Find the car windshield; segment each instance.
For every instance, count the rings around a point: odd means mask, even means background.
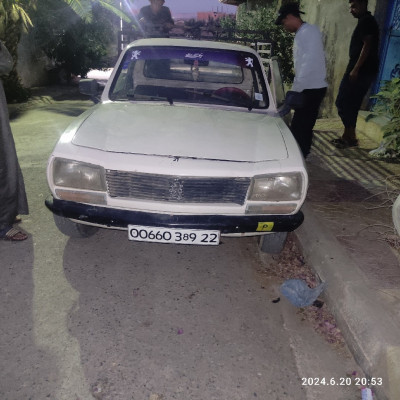
[[[265,108],[269,106],[268,95],[262,72],[262,68],[256,56],[249,52],[203,48],[183,47],[155,46],[151,47],[133,47],[127,50],[114,78],[109,94],[110,99],[116,101],[160,101],[194,103],[243,107],[250,109]]]

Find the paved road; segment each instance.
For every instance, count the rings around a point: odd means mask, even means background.
[[[52,214],[42,205],[48,192],[45,174],[46,160],[59,136],[74,116],[90,106],[90,102],[79,99],[58,101],[43,97],[34,107],[26,110],[13,119],[12,125],[29,198],[31,214],[23,219],[23,226],[32,236],[24,243],[0,242],[1,315],[0,399],[5,400],[88,400],[94,398],[108,400],[193,400],[296,399],[355,400],[360,398],[359,389],[352,386],[318,387],[313,380],[310,385],[302,385],[302,378],[334,378],[337,383],[358,367],[345,350],[339,351],[328,344],[307,323],[301,321],[296,309],[284,300],[276,304],[270,301],[278,296],[277,282],[256,272],[263,266],[254,238],[223,239],[223,245],[216,247],[161,245],[128,242],[126,232],[102,230],[90,239],[69,239],[58,232],[52,220]]]

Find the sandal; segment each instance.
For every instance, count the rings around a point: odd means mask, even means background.
[[[28,235],[20,230],[17,229],[13,227],[0,236],[0,239],[10,241],[22,241],[27,239],[28,237]]]
[[[342,138],[339,138],[331,140],[331,142],[336,148],[340,149],[344,149],[358,146],[358,141],[357,139],[347,140]]]

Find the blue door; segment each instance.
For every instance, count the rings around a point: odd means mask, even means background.
[[[389,4],[388,11],[388,15],[382,44],[380,72],[377,84],[379,86],[381,81],[390,80],[395,77],[400,77],[400,0],[392,0]]]

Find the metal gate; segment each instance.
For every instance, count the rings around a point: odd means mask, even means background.
[[[384,31],[383,44],[381,52],[381,64],[378,84],[383,81],[393,79],[391,78],[400,77],[400,0],[392,0],[392,1],[388,9],[388,15]]]

